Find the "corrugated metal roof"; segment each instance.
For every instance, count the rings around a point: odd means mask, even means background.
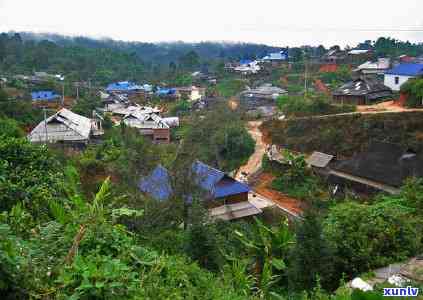
[[[153,113],[149,114],[140,111],[136,111],[126,115],[123,119],[124,123],[128,126],[136,128],[148,129],[163,128],[168,129],[170,128],[168,124],[159,116],[158,115]]]
[[[287,51],[282,51],[278,52],[270,53],[268,55],[262,58],[262,60],[266,61],[267,60],[280,60],[284,61],[288,59],[288,55]]]
[[[136,84],[132,82],[126,81],[121,81],[123,82],[118,82],[109,84],[106,89],[106,91],[119,91],[126,92],[138,90],[144,90],[144,86],[141,86]]]
[[[30,141],[36,141],[38,142],[45,141],[45,134],[39,134],[45,131],[45,125],[47,122],[47,132],[49,127],[49,123],[54,122],[58,122],[64,125],[71,130],[78,134],[80,140],[88,140],[92,129],[91,119],[85,117],[74,113],[67,109],[63,108],[55,114],[51,116],[44,121],[40,122],[31,132],[28,137],[29,137]],[[71,138],[64,133],[63,132],[63,136],[54,136],[55,141],[60,140],[66,140]],[[47,138],[51,140],[52,137],[47,134]],[[71,140],[75,140],[74,136]]]
[[[33,101],[34,101],[53,100],[61,97],[53,91],[38,91],[36,92],[32,92],[31,95]]]
[[[411,76],[418,76],[423,75],[423,64],[409,63],[403,63],[387,71],[386,74],[396,75]]]
[[[306,161],[308,165],[320,168],[325,168],[334,157],[333,155],[329,155],[324,153],[318,152],[313,152],[313,153],[310,157],[306,159]]]
[[[375,141],[372,141],[366,151],[357,154],[350,159],[339,162],[331,169],[344,173],[359,177],[364,178],[395,187],[401,187],[405,179],[411,177],[423,177],[423,155],[420,153],[414,153],[408,150],[401,145]]]
[[[388,58],[379,58],[376,62],[368,61],[364,63],[359,66],[358,67],[359,70],[367,69],[376,70],[385,70],[389,68],[390,66],[390,59]]]
[[[250,216],[261,214],[262,210],[256,207],[252,204],[248,201],[229,205],[225,205],[220,207],[214,208],[209,210],[210,217],[214,219],[218,219],[228,221],[237,219]]]
[[[354,49],[348,52],[348,54],[352,55],[356,55],[365,54],[371,52],[371,50],[365,49]]]
[[[172,95],[176,94],[177,90],[174,88],[158,88],[156,92],[157,95],[161,95],[163,96],[168,95]]]
[[[162,201],[169,199],[172,193],[172,190],[170,181],[170,177],[167,169],[160,165],[154,169],[150,176],[146,177],[139,182],[139,189],[143,192],[148,194],[152,197],[157,200]]]
[[[386,86],[382,83],[375,79],[365,78],[361,78],[351,81],[343,85],[334,91],[333,94],[335,96],[364,96],[368,95],[372,93],[380,93],[386,96],[390,96],[392,92],[390,88]]]
[[[239,64],[242,65],[248,65],[252,63],[253,61],[254,60],[247,59],[243,59],[241,60],[240,60]]]
[[[250,188],[247,185],[243,184],[228,176],[223,172],[209,166],[199,161],[193,162],[192,168],[195,178],[196,184],[200,186],[204,190],[213,198],[221,198],[242,193],[250,192]],[[170,178],[167,170],[160,166],[158,166],[152,174],[144,179],[141,180],[140,185],[140,189],[145,192],[152,191],[156,194],[158,194],[156,190],[157,189],[156,185],[160,184],[164,185],[164,190],[169,190],[170,184]],[[151,193],[154,198],[156,197]],[[161,168],[158,171],[157,168]],[[158,198],[156,199],[160,200],[162,199]]]

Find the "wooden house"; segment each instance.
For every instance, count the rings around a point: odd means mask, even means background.
[[[238,203],[244,202],[248,201],[248,195],[250,188],[244,183],[240,182],[223,172],[205,164],[199,161],[197,161],[192,164],[192,180],[195,186],[204,192],[202,199],[205,203],[207,207],[211,208]],[[139,183],[139,189],[153,198],[159,201],[163,201],[169,199],[172,195],[172,184],[171,180],[172,176],[167,169],[159,165],[150,175],[141,179]]]
[[[388,87],[374,78],[361,77],[355,80],[349,82],[343,85],[334,91],[332,95],[333,97],[333,102],[344,104],[349,104],[362,105],[371,104],[378,101],[388,98],[392,96],[392,90]]]

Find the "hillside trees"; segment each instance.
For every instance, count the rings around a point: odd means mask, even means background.
[[[407,96],[406,106],[413,108],[419,107],[423,107],[423,79],[413,79],[408,81],[401,86],[401,92],[406,94]]]
[[[332,277],[335,271],[333,261],[333,252],[323,233],[322,217],[318,213],[316,209],[308,209],[303,216],[303,221],[296,224],[296,242],[291,254],[292,259],[289,270],[289,279],[291,288],[295,290],[312,290],[320,283],[324,289],[332,289],[338,285],[338,281]]]
[[[30,101],[12,99],[4,90],[0,88],[0,117],[5,117],[13,119],[22,125],[26,126],[27,125],[32,125],[36,123],[42,119],[42,114],[40,110],[33,109],[32,105]]]
[[[0,141],[0,182],[0,211],[5,211],[9,210],[18,203],[22,203],[24,208],[31,212],[34,216],[41,217],[45,217],[48,213],[47,207],[50,200],[61,196],[61,177],[58,162],[48,150],[46,147],[31,144],[24,138],[3,137]]]
[[[421,225],[416,218],[412,216],[413,209],[407,207],[396,201],[385,201],[370,205],[348,202],[337,205],[330,210],[328,217],[325,222],[325,233],[329,242],[334,249],[336,271],[340,279],[342,273],[354,275],[395,262],[400,261],[415,254],[421,246],[421,235],[419,232]]]
[[[187,134],[184,143],[184,147],[190,148],[190,153],[200,160],[217,167],[225,171],[231,171],[243,165],[254,151],[255,143],[245,128],[243,123],[237,114],[230,111],[226,106],[222,106],[213,111],[208,113],[202,118],[195,119]]]

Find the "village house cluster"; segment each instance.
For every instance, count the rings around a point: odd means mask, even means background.
[[[151,105],[153,98],[168,103],[177,103],[182,100],[189,102],[191,110],[203,110],[220,97],[206,97],[206,87],[217,87],[219,76],[203,71],[197,71],[190,74],[193,85],[172,87],[165,84],[157,85],[127,81],[112,82],[104,87],[93,86],[91,82],[75,82],[71,85],[76,91],[78,101],[80,89],[84,88],[95,93],[101,104],[92,111],[86,113],[90,116],[82,116],[71,111],[72,106],[65,94],[64,75],[36,72],[31,76],[17,75],[12,78],[0,77],[0,85],[4,86],[11,80],[21,80],[33,90],[29,93],[33,106],[44,109],[45,117],[27,136],[31,142],[56,144],[81,150],[91,143],[101,143],[101,138],[104,133],[103,124],[106,118],[112,122],[112,126],[133,128],[154,143],[171,143],[172,129],[179,127],[181,120],[162,107]],[[402,85],[411,79],[423,77],[423,58],[402,55],[396,58],[376,57],[371,50],[355,49],[347,51],[335,48],[318,57],[310,57],[306,68],[317,68],[318,73],[334,73],[346,66],[352,73],[353,79],[330,89],[321,82],[313,83],[309,87],[325,92],[334,104],[370,105],[393,97],[394,93],[399,92]],[[422,157],[411,149],[404,149],[397,145],[373,141],[367,150],[348,159],[342,159],[330,154],[315,152],[306,159],[308,167],[330,184],[334,195],[342,191],[345,186],[351,187],[360,192],[382,191],[397,195],[405,179],[410,176],[423,176]],[[277,116],[277,99],[282,96],[301,95],[305,92],[291,92],[268,76],[274,69],[282,69],[288,72],[292,69],[293,63],[289,56],[289,48],[265,55],[259,59],[245,59],[225,64],[225,72],[248,83],[235,97],[249,117],[267,119]],[[276,205],[251,190],[247,183],[197,160],[192,166],[189,180],[196,186],[213,219],[234,220],[257,215]],[[176,174],[160,165],[147,176],[140,178],[138,187],[141,192],[158,201],[167,201],[177,193],[172,187]],[[280,149],[273,144],[266,152],[269,160],[283,165],[287,163]],[[36,86],[54,81],[62,90],[40,89]],[[188,204],[197,195],[185,195]]]

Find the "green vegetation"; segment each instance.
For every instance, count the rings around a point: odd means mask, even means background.
[[[217,90],[219,95],[225,97],[231,97],[236,95],[243,90],[244,90],[245,86],[245,82],[243,80],[237,79],[224,79],[217,84]]]
[[[415,108],[422,107],[423,105],[423,79],[414,79],[408,81],[401,86],[401,93],[405,93],[407,97],[406,106],[411,108]]]
[[[335,252],[336,271],[340,273],[360,273],[395,262],[401,261],[417,253],[422,245],[421,227],[421,222],[413,209],[404,204],[404,199],[394,199],[387,197],[371,205],[348,202],[333,207],[329,212],[325,228],[326,235]]]
[[[304,156],[284,153],[287,164],[278,168],[265,159],[264,170],[276,176],[271,187],[288,195],[303,200],[305,212],[300,220],[290,222],[275,215],[234,222],[212,222],[203,201],[204,195],[193,182],[191,167],[195,158],[227,172],[235,170],[245,164],[254,151],[255,144],[239,114],[222,105],[206,111],[192,112],[190,102],[183,101],[167,106],[169,113],[182,116],[183,124],[175,133],[180,141],[167,145],[153,144],[130,127],[113,127],[109,116],[104,117],[106,133],[101,143],[91,144],[81,151],[64,151],[62,146],[29,144],[22,129],[36,125],[42,114],[28,102],[10,97],[12,89],[0,90],[0,296],[5,299],[252,299],[332,300],[378,299],[385,284],[378,285],[373,293],[352,291],[344,285],[346,281],[391,263],[405,260],[421,252],[423,240],[423,179],[409,179],[398,196],[379,195],[366,199],[332,199],[325,184],[306,166]],[[102,84],[114,80],[149,78],[158,83],[164,78],[172,85],[190,85],[193,79],[187,74],[194,70],[216,67],[224,78],[214,87],[208,87],[208,94],[232,97],[254,82],[252,78],[241,80],[235,74],[223,75],[224,60],[260,56],[272,48],[250,45],[218,46],[212,43],[159,45],[51,37],[56,42],[22,40],[20,35],[4,35],[0,35],[0,70],[6,74],[29,73],[38,70],[66,74],[65,90],[73,94],[72,80],[92,80]],[[422,113],[363,115],[358,114],[320,119],[307,117],[353,111],[355,107],[332,105],[324,95],[307,94],[306,96],[285,96],[278,99],[278,107],[287,117],[306,117],[295,120],[265,122],[262,126],[266,138],[287,148],[307,152],[318,149],[338,156],[350,155],[365,146],[372,138],[405,144],[416,150],[422,150]],[[322,47],[290,48],[295,63],[290,71],[275,68],[266,80],[283,85],[293,94],[303,93],[304,60],[312,54],[321,54],[326,50]],[[171,172],[172,197],[167,201],[157,202],[138,190],[139,180],[160,164]],[[391,45],[415,53],[422,52],[421,46],[404,43],[389,39],[381,39],[366,46],[394,55]],[[99,98],[81,88],[79,100],[72,109],[77,113],[90,116],[99,103]],[[411,95],[409,106],[417,105],[422,96],[420,81],[416,80],[405,86],[403,91]],[[350,79],[349,69],[342,68],[335,73],[317,75],[324,81],[332,84]],[[29,87],[16,79],[10,83],[21,92]],[[57,84],[48,82],[35,88],[58,89]]]
[[[191,109],[191,103],[185,100],[180,100],[182,101],[178,101],[170,110],[170,114],[172,115],[176,115],[178,116],[187,114]]]
[[[410,112],[399,114],[394,113],[386,114],[373,114],[363,115],[359,114],[348,116],[337,116],[320,119],[306,118],[308,119],[279,121],[274,120],[263,123],[262,127],[274,144],[283,145],[287,148],[304,153],[310,153],[318,149],[322,152],[344,156],[349,156],[367,146],[369,142],[373,139],[396,143],[409,147],[419,152],[422,148],[421,132],[423,132],[421,120],[423,116],[422,112]]]
[[[272,183],[272,188],[293,197],[311,202],[322,193],[318,177],[314,176],[309,168],[307,167],[304,156],[292,154],[288,151],[284,151],[283,156],[287,163],[287,165],[283,171],[275,169],[268,168],[277,178]]]
[[[243,123],[237,114],[231,111],[224,105],[203,116],[199,116],[193,123],[187,131],[184,143],[185,149],[192,155],[200,160],[213,166],[217,166],[220,170],[233,171],[246,163],[254,151],[255,145],[254,141],[245,128]]]
[[[325,83],[330,84],[331,88],[336,88],[340,86],[342,84],[351,80],[352,80],[352,74],[351,70],[349,66],[341,66],[335,71],[337,72],[327,72],[321,73],[319,74],[319,78]]]
[[[12,99],[4,90],[0,88],[0,117],[13,119],[19,123],[23,126],[33,125],[37,123],[42,120],[42,114],[41,110],[33,109],[31,101],[23,100]]]
[[[302,117],[306,116],[325,115],[352,112],[356,110],[355,106],[351,105],[339,105],[331,104],[329,99],[326,96],[319,94],[316,95],[310,94],[306,96],[280,96],[277,100],[277,104],[280,110],[287,116]]]

